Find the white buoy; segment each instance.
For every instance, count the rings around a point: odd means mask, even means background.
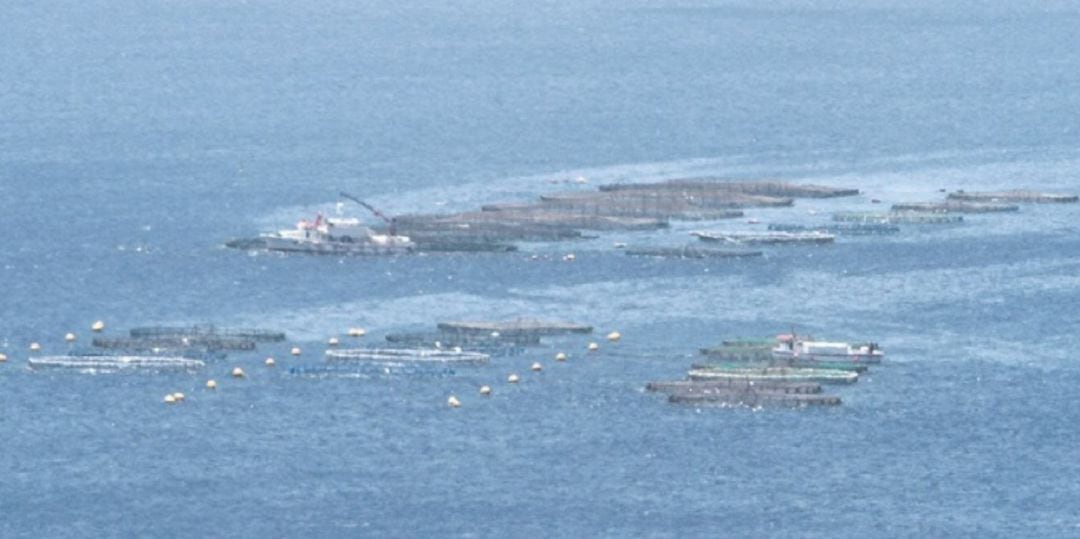
[[[41,346],[38,342],[34,342],[30,344],[29,348],[31,352],[37,352],[41,350]]]
[[[484,396],[488,396],[492,393],[492,389],[489,386],[485,385],[479,389],[479,393]]]
[[[606,336],[607,340],[614,342],[619,341],[621,338],[621,334],[617,331],[613,331]]]
[[[615,242],[614,244],[614,248],[618,249],[622,249],[626,248],[626,243],[620,242]]]
[[[293,347],[290,352],[292,356],[297,356],[301,355],[301,349],[298,347]]]
[[[5,354],[0,353],[0,362],[5,362],[9,359],[8,358]]]
[[[173,394],[168,394],[163,399],[164,403],[169,404],[173,404],[176,402],[175,398]]]
[[[542,371],[542,366],[539,362],[535,362],[530,366],[531,370],[535,372],[539,372]]]
[[[173,397],[176,402],[180,402],[184,401],[185,397],[185,395],[181,392],[177,392],[173,394]]]
[[[264,362],[265,366],[268,367],[274,367],[276,363],[274,359],[272,357],[268,357]]]
[[[572,253],[565,255],[563,258],[564,261],[568,261],[568,262],[576,260],[576,256]]]
[[[65,335],[65,341],[69,343],[74,342],[78,339],[77,338],[75,334],[70,332]]]
[[[244,372],[240,367],[237,367],[233,369],[231,374],[235,378],[242,378],[246,377]]]
[[[497,331],[494,331],[490,333],[490,336],[493,338],[499,338],[501,334]]]
[[[348,336],[357,338],[362,337],[366,335],[366,330],[363,328],[357,327],[353,327],[348,329]]]
[[[564,353],[560,352],[556,354],[555,359],[557,361],[562,362],[566,361],[568,356]]]
[[[104,330],[105,328],[105,323],[100,320],[96,320],[91,326],[91,330],[95,332],[100,332]]]
[[[328,346],[333,347],[334,347],[338,346],[340,342],[338,338],[336,337],[332,337],[327,341]]]
[[[452,408],[456,408],[460,407],[461,403],[460,402],[454,395],[450,395],[447,401],[448,406]]]
[[[517,374],[511,374],[510,376],[509,374],[507,381],[512,384],[514,384],[518,383],[520,378]]]
[[[206,382],[205,387],[209,390],[213,390],[217,388],[217,384],[215,380],[211,379]]]
[[[599,346],[598,344],[594,342],[590,342],[587,347],[588,351],[593,352],[594,352],[599,350]]]

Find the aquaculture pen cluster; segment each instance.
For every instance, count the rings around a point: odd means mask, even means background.
[[[385,335],[389,346],[365,346],[343,347],[341,338],[335,336],[328,339],[321,364],[295,364],[286,371],[291,375],[310,376],[361,375],[366,378],[382,376],[452,377],[468,369],[487,365],[496,357],[521,355],[527,347],[542,347],[544,337],[591,334],[592,326],[564,322],[517,319],[508,321],[450,321],[439,323],[435,331],[428,333],[392,333]],[[94,336],[91,348],[79,348],[75,333],[66,334],[63,354],[45,354],[40,342],[31,343],[27,366],[33,371],[59,369],[83,374],[183,372],[194,375],[224,364],[229,352],[252,352],[261,343],[284,343],[290,356],[301,357],[301,347],[286,343],[285,333],[268,330],[226,328],[207,325],[172,327],[134,328],[124,336]],[[522,380],[521,372],[539,373],[544,368],[542,363],[534,361],[519,371],[511,368],[505,382],[515,384]],[[240,367],[231,365],[218,373],[239,381],[250,375]],[[168,391],[163,400],[166,404],[178,404],[190,397],[182,392]],[[346,333],[355,341],[367,335],[366,330],[353,327]],[[203,386],[206,391],[219,391],[220,384],[212,375]],[[598,342],[581,343],[586,354],[601,350]],[[482,385],[477,390],[482,397],[493,394],[492,385]],[[571,356],[560,351],[552,357],[557,362],[566,362]],[[91,326],[94,333],[103,333],[106,325],[100,321]],[[461,400],[452,393],[447,402],[452,407],[460,406]],[[262,361],[265,367],[274,368],[278,362],[271,356]],[[611,342],[620,341],[621,334],[612,331],[605,337]],[[7,355],[0,355],[0,363],[8,363]]]
[[[732,220],[751,208],[769,209],[775,215],[788,215],[796,199],[851,197],[859,190],[782,182],[733,182],[704,177],[649,183],[605,185],[597,190],[547,194],[530,203],[489,204],[476,211],[451,214],[388,217],[376,212],[386,223],[385,230],[372,231],[369,247],[353,252],[347,246],[326,248],[344,230],[362,230],[356,219],[321,224],[320,249],[304,250],[302,241],[294,252],[357,254],[398,254],[415,250],[480,251],[515,250],[515,242],[566,240],[584,237],[584,231],[648,231],[669,227],[671,221]],[[702,350],[702,359],[692,365],[685,380],[649,383],[648,389],[666,394],[672,402],[700,405],[774,406],[840,405],[840,397],[822,394],[821,384],[853,383],[884,355],[875,343],[854,344],[823,342],[791,335],[779,338],[725,342],[722,346]],[[889,211],[836,211],[818,223],[769,222],[758,229],[702,230],[691,233],[700,240],[692,244],[630,246],[615,244],[630,256],[731,259],[760,257],[774,247],[832,245],[839,236],[872,236],[898,234],[906,226],[964,223],[964,214],[1017,211],[1026,203],[1076,203],[1077,196],[1023,191],[975,192],[956,191],[939,201],[893,204]],[[384,346],[342,347],[339,337],[330,337],[321,364],[294,364],[287,372],[298,375],[347,373],[455,375],[460,369],[473,369],[533,352],[529,349],[544,346],[544,337],[591,334],[591,325],[520,319],[500,322],[446,321],[429,331],[388,333]],[[95,335],[88,348],[78,346],[75,334],[66,334],[63,354],[44,354],[40,343],[31,343],[28,365],[31,369],[67,369],[83,372],[156,371],[198,372],[232,354],[252,354],[262,345],[287,341],[284,332],[197,325],[193,326],[133,328],[123,336]],[[349,328],[348,336],[357,340],[367,333],[361,328]],[[237,366],[227,375],[241,380],[248,375]],[[300,225],[294,236],[306,236],[315,226]],[[169,393],[164,402],[175,403],[183,400],[183,394]],[[522,375],[508,371],[505,381],[517,384]],[[462,399],[452,394],[446,403],[458,408]],[[526,366],[537,373],[545,367],[537,361]],[[208,391],[219,387],[212,377],[204,384]],[[398,246],[393,249],[377,247],[389,239]],[[595,353],[600,345],[590,341],[584,349]],[[97,321],[91,330],[102,334],[105,325]],[[491,395],[491,385],[482,385],[480,395]],[[268,356],[262,364],[274,368],[276,360]],[[287,354],[300,356],[300,348],[292,345]],[[553,359],[564,362],[569,356],[559,352]],[[607,339],[618,342],[620,335],[613,331]],[[757,219],[748,219],[745,225],[761,225]]]
[[[403,215],[392,219],[392,224],[379,231],[408,235],[423,250],[512,250],[516,242],[574,240],[586,237],[591,232],[633,232],[667,228],[671,221],[707,221],[737,219],[745,216],[744,210],[751,208],[785,208],[793,206],[795,198],[826,198],[857,195],[859,190],[779,182],[730,182],[708,177],[647,184],[621,184],[601,186],[598,191],[579,191],[541,195],[533,202],[498,203],[483,205],[479,210],[448,214]],[[726,256],[724,252],[697,249],[679,254],[692,257]],[[638,255],[645,254],[640,248],[627,253]],[[660,252],[659,256],[668,256],[675,251]],[[735,253],[730,256],[749,256],[744,253]]]
[[[774,338],[724,341],[721,346],[701,349],[702,360],[691,365],[686,380],[649,382],[645,389],[667,395],[669,402],[699,406],[748,406],[752,407],[775,406],[829,406],[841,404],[840,396],[823,394],[822,384],[854,384],[871,366],[882,362],[884,353],[876,343],[851,344],[844,342],[817,341],[810,337],[785,334]]]
[[[296,230],[226,243],[232,247],[325,255],[381,255],[421,252],[514,252],[522,242],[555,242],[579,240],[605,233],[634,234],[671,228],[674,222],[732,221],[746,217],[747,210],[766,211],[773,216],[795,216],[791,210],[797,199],[830,199],[860,195],[859,189],[775,181],[734,181],[710,177],[678,179],[649,183],[604,184],[597,189],[541,194],[535,200],[486,204],[475,210],[453,213],[388,216],[357,198],[342,192],[342,196],[359,203],[383,222],[371,230],[358,225],[357,219],[318,219]],[[777,221],[756,228],[762,222],[753,216],[729,230],[700,230],[692,232],[699,244],[656,244],[654,234],[643,244],[628,246],[623,242],[615,242],[627,255],[681,258],[744,258],[762,255],[760,248],[807,245],[831,245],[839,236],[881,236],[901,233],[901,226],[964,223],[963,214],[1019,211],[1019,204],[1039,202],[1077,202],[1076,196],[1023,191],[971,192],[957,191],[942,201],[896,203],[887,211],[857,211],[853,208],[833,212],[832,222],[806,223]]]
[[[207,363],[226,359],[228,353],[255,351],[258,343],[285,341],[285,335],[280,332],[253,329],[221,328],[209,324],[181,327],[144,327],[131,329],[126,336],[94,336],[89,347],[79,346],[77,336],[71,332],[66,335],[63,353],[44,354],[40,343],[31,343],[27,366],[32,369],[65,369],[95,373],[139,370],[146,371],[163,371],[174,370],[194,372],[206,367]],[[102,333],[105,329],[104,323],[99,321],[90,326],[93,332]]]

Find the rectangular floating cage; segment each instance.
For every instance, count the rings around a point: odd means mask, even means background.
[[[220,327],[209,324],[200,324],[188,326],[152,326],[132,328],[129,333],[132,338],[187,337],[209,337],[236,338],[262,342],[275,342],[284,341],[286,337],[284,332],[260,329]]]

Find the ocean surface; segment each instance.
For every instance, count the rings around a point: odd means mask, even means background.
[[[10,358],[0,369],[0,537],[215,536],[1077,537],[1080,533],[1080,371],[1075,354],[1080,323],[1080,206],[1025,205],[1015,214],[971,216],[959,226],[907,227],[891,238],[843,238],[830,247],[773,249],[755,261],[629,258],[612,245],[686,245],[697,228],[762,228],[745,223],[681,223],[658,233],[608,233],[577,242],[524,244],[518,253],[351,258],[254,255],[222,247],[230,239],[290,227],[301,217],[338,212],[338,191],[350,191],[393,214],[464,210],[495,201],[527,201],[542,193],[695,175],[789,180],[860,188],[858,198],[798,201],[793,208],[747,212],[760,222],[822,222],[834,210],[871,210],[892,202],[940,199],[942,189],[1080,191],[1080,9],[1072,2],[728,1],[418,2],[92,1],[0,3],[0,350]],[[828,390],[845,401],[833,409],[702,409],[674,406],[642,390],[647,380],[681,378],[700,348],[730,337],[767,335],[790,330],[835,338],[877,340],[889,357],[856,385]],[[388,332],[426,330],[442,319],[561,318],[596,326],[595,335],[549,339],[539,348],[452,373],[294,374],[288,367],[319,365],[326,339],[362,325],[372,346]],[[211,363],[198,374],[35,372],[25,367],[31,341],[60,354],[69,330],[86,346],[98,318],[114,337],[133,325],[211,323],[284,329],[291,340]],[[188,395],[185,403],[167,407],[161,397],[177,390]],[[246,381],[227,377],[235,365],[249,372]],[[616,345],[601,338],[614,329],[624,336]],[[340,211],[369,218],[347,203]]]

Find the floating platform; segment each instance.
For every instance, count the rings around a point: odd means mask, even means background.
[[[479,346],[496,348],[503,347],[528,346],[536,346],[540,344],[540,336],[533,334],[510,334],[493,337],[488,334],[455,332],[457,333],[402,333],[388,334],[385,338],[388,342],[422,347],[445,348],[461,347],[466,348]]]
[[[694,381],[679,380],[677,381],[657,381],[649,382],[646,386],[646,390],[650,391],[667,393],[696,391],[701,392],[720,389],[733,390],[744,390],[749,389],[781,391],[787,393],[814,394],[822,392],[822,387],[819,383],[811,382],[774,382],[770,381],[752,382],[738,380]]]
[[[1047,193],[1025,190],[1017,190],[982,192],[966,192],[961,190],[949,194],[947,198],[953,200],[980,202],[1030,203],[1076,203],[1080,198],[1076,195]]]
[[[833,214],[832,219],[837,222],[860,223],[901,224],[927,225],[932,224],[956,224],[964,222],[961,215],[923,213],[919,212],[838,212]]]
[[[894,211],[903,211],[929,213],[954,214],[954,213],[973,214],[986,213],[1015,212],[1019,210],[1019,206],[1014,204],[958,201],[937,202],[901,203],[895,204],[890,208]]]
[[[701,190],[683,191],[671,189],[651,190],[640,190],[608,191],[581,191],[543,195],[539,198],[547,206],[564,207],[601,206],[606,205],[622,207],[683,209],[687,208],[710,209],[734,209],[780,207],[789,207],[793,205],[793,199],[788,197],[772,197],[725,190]]]
[[[821,406],[836,406],[842,403],[840,397],[829,395],[815,395],[789,394],[749,391],[740,392],[701,394],[673,394],[668,397],[669,402],[679,404],[699,406],[734,407],[798,407]]]
[[[627,256],[641,256],[675,258],[690,258],[694,259],[717,258],[746,258],[762,256],[762,251],[729,249],[705,249],[685,246],[683,247],[645,247],[629,248],[624,251]]]
[[[666,219],[615,216],[609,215],[588,215],[551,207],[543,204],[492,204],[483,206],[480,211],[461,215],[468,219],[486,221],[531,223],[541,223],[583,230],[614,231],[628,231],[655,230],[668,227],[669,223]]]
[[[121,355],[109,356],[90,356],[68,355],[66,356],[47,356],[28,359],[29,366],[34,369],[46,369],[50,368],[103,371],[111,371],[135,369],[156,370],[197,370],[205,366],[204,361],[180,357],[158,356]]]
[[[524,334],[540,336],[551,335],[592,333],[593,326],[556,321],[524,320],[509,321],[455,321],[441,322],[437,324],[438,329],[445,333],[455,334],[459,333],[488,334],[497,333],[501,336],[508,335],[520,335]]]
[[[600,191],[657,190],[696,191],[715,190],[773,197],[804,198],[828,198],[854,196],[861,192],[857,189],[832,187],[812,184],[800,184],[776,181],[734,181],[713,177],[699,177],[667,180],[663,182],[630,184],[611,184],[600,186]]]
[[[475,252],[513,252],[519,250],[516,245],[494,240],[476,240],[472,238],[440,237],[427,237],[414,240],[415,252],[422,252],[433,253],[437,252],[450,253]]]
[[[255,350],[256,342],[248,339],[221,337],[199,336],[189,337],[134,338],[93,338],[92,343],[93,347],[108,349],[119,349],[131,351],[150,351],[166,349],[177,349],[198,348],[212,351],[227,350]]]
[[[823,369],[776,367],[768,367],[764,368],[693,369],[688,373],[691,380],[699,381],[722,380],[728,379],[750,381],[814,382],[836,384],[851,384],[857,382],[859,375],[854,372]]]
[[[776,344],[768,346],[726,346],[711,348],[703,348],[698,351],[702,354],[709,356],[718,360],[731,361],[764,361],[773,358],[772,349]]]
[[[440,378],[454,376],[457,372],[450,366],[431,364],[374,363],[356,363],[350,364],[345,363],[341,364],[301,366],[290,367],[287,372],[292,375],[315,377],[343,377],[400,376],[415,377],[419,376]]]
[[[280,342],[286,339],[285,333],[279,331],[259,329],[220,327],[208,324],[199,324],[190,326],[154,326],[133,328],[128,332],[132,338],[141,339],[187,337],[196,337],[241,339],[259,342]]]
[[[896,234],[900,232],[900,227],[894,224],[884,223],[840,223],[817,225],[778,224],[768,224],[768,230],[772,231],[801,233],[806,232],[817,232],[836,235],[855,236],[878,235],[885,235]]]
[[[463,243],[469,244],[484,243],[502,243],[514,241],[559,241],[583,238],[581,231],[570,227],[539,223],[501,222],[495,221],[464,221],[448,216],[428,215],[430,216],[403,216],[395,219],[395,233],[407,235],[416,244]]]
[[[490,360],[490,356],[484,353],[460,350],[418,349],[411,349],[407,348],[397,349],[359,348],[355,349],[328,349],[325,353],[326,360],[343,361],[364,361],[407,364],[422,363],[447,364],[484,364]]]
[[[219,350],[210,350],[198,347],[179,347],[175,348],[152,348],[144,350],[137,350],[137,355],[159,357],[163,356],[180,357],[205,361],[226,359],[227,354]],[[96,348],[77,348],[70,351],[65,355],[81,357],[112,357],[128,355],[134,355],[124,352],[132,352],[132,350],[121,351]]]
[[[742,245],[819,245],[832,243],[836,240],[834,235],[816,232],[746,232],[738,231],[734,232],[716,231],[695,231],[690,233],[700,240],[708,242],[715,242]]]
[[[868,366],[864,364],[858,364],[838,362],[814,361],[809,362],[779,358],[741,361],[737,360],[720,361],[707,363],[695,363],[690,368],[696,370],[722,370],[726,369],[767,368],[781,367],[822,369],[855,372],[860,374],[868,371]]]
[[[627,231],[660,229],[669,226],[664,219],[624,217],[603,215],[588,215],[540,205],[488,205],[484,211],[442,215],[414,216],[399,219],[399,227],[404,227],[412,233],[437,231],[450,232],[459,232],[464,229],[496,231],[503,234],[508,233],[519,234],[523,231],[528,231],[529,235],[562,233],[567,234],[582,230]]]

